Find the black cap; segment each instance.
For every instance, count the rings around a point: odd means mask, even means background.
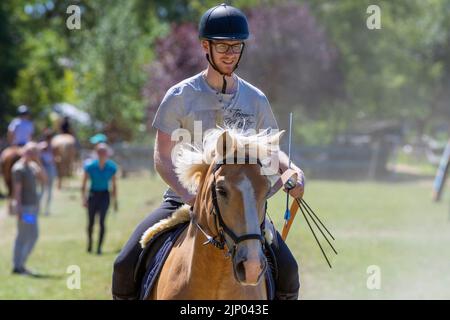
[[[20,115],[24,115],[29,114],[29,110],[27,106],[26,105],[22,105],[17,108],[17,113]]]
[[[208,10],[204,13],[200,21],[199,28],[199,38],[214,40],[246,40],[249,36],[249,31],[247,19],[243,12],[232,6],[223,3]]]

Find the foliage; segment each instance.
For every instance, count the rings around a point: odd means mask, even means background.
[[[144,89],[144,93],[148,99],[149,105],[147,112],[147,117],[150,122],[153,118],[159,104],[165,93],[170,87],[178,82],[199,72],[206,66],[206,62],[199,44],[197,29],[192,23],[185,23],[180,25],[172,25],[170,34],[166,37],[158,39],[155,44],[155,59],[149,67],[149,81]]]
[[[409,126],[420,136],[423,132],[433,133],[435,128],[450,127],[450,0],[355,1],[351,0],[236,0],[227,2],[242,9],[248,14],[253,37],[249,40],[238,74],[264,90],[272,104],[280,126],[287,127],[287,111],[295,110],[296,117],[304,124],[297,131],[297,141],[304,143],[323,143],[331,141],[336,133],[349,130],[359,122],[392,119]],[[97,120],[103,122],[110,133],[114,131],[125,140],[145,137],[143,121],[150,122],[164,93],[170,86],[204,68],[206,63],[198,45],[196,31],[199,19],[205,10],[220,2],[209,0],[132,0],[128,1],[96,0],[16,0],[0,2],[0,130],[4,131],[18,104],[28,103],[39,127],[46,125],[49,107],[54,103],[66,102],[81,106]],[[381,30],[370,30],[366,27],[367,7],[376,4],[381,8]],[[81,8],[81,30],[70,30],[66,27],[67,7],[74,4]]]
[[[338,68],[339,60],[338,52],[312,14],[307,5],[299,5],[292,2],[271,7],[267,6],[252,8],[248,13],[252,36],[249,40],[240,69],[244,77],[257,86],[267,95],[278,117],[280,126],[286,128],[288,124],[288,112],[295,111],[299,118],[326,118],[330,111],[329,105],[334,101],[338,101],[342,93],[343,78]]]
[[[18,43],[20,40],[20,33],[13,27],[12,7],[3,1],[0,4],[0,129],[3,133],[7,126],[11,116],[15,111],[11,101],[10,92],[14,87],[18,72],[21,67],[21,61],[18,52]]]
[[[64,81],[60,81],[64,78],[64,70],[57,61],[66,52],[65,42],[61,41],[56,33],[51,30],[45,30],[37,34],[27,34],[24,40],[25,44],[22,49],[29,58],[27,65],[19,71],[16,87],[11,93],[14,105],[26,104],[32,107],[35,115],[45,107],[55,101],[64,101]]]
[[[2,2],[2,7],[7,13],[8,19],[11,23],[10,31],[6,30],[12,36],[13,42],[2,42],[2,45],[8,45],[2,52],[14,52],[14,55],[7,57],[8,65],[15,66],[14,73],[2,68],[2,75],[7,77],[0,79],[0,86],[5,83],[10,83],[14,85],[3,93],[7,100],[2,107],[2,111],[8,111],[4,118],[2,114],[0,126],[4,125],[15,116],[16,106],[24,103],[29,105],[34,119],[39,127],[46,126],[48,122],[49,108],[54,103],[65,101],[77,103],[75,96],[76,86],[73,80],[73,71],[65,65],[63,61],[69,61],[72,39],[75,34],[69,32],[65,25],[66,9],[70,2],[62,0],[42,2],[36,1],[17,0],[13,2]]]
[[[137,21],[136,1],[121,3],[108,0],[90,1],[51,0],[46,2],[19,0],[7,5],[2,2],[2,10],[11,22],[7,20],[0,22],[0,27],[6,28],[2,42],[6,47],[2,52],[9,59],[7,64],[2,65],[2,75],[8,75],[7,79],[0,78],[0,88],[4,86],[9,89],[1,96],[7,107],[1,108],[2,116],[0,125],[4,128],[15,114],[17,104],[28,103],[38,127],[47,126],[50,107],[53,103],[68,102],[85,108],[95,120],[105,122],[105,131],[114,132],[123,139],[131,139],[133,135],[141,129],[138,123],[142,122],[143,98],[141,94],[142,83],[145,79],[143,67],[151,58],[150,44],[154,34],[161,31],[159,24],[150,12],[146,14],[146,26],[157,26],[147,33]],[[81,8],[81,30],[70,30],[66,27],[67,7],[74,4]],[[113,142],[118,137],[111,136]]]
[[[123,2],[119,5],[106,8],[98,4],[97,10],[102,13],[96,26],[84,33],[80,54],[77,58],[78,64],[76,68],[79,76],[80,93],[83,98],[82,105],[94,118],[106,124],[103,129],[108,135],[111,141],[128,140],[132,138],[138,124],[142,121],[144,107],[141,95],[141,88],[146,75],[143,69],[143,65],[150,57],[149,46],[151,42],[151,38],[140,30],[136,17],[133,13],[133,2]]]
[[[426,124],[432,120],[444,117],[449,120],[450,114],[448,106],[450,87],[450,32],[449,23],[450,1],[446,0],[418,1],[358,1],[344,0],[339,2],[321,1],[311,2],[311,7],[340,51],[342,59],[341,69],[345,76],[345,89],[348,107],[344,117],[350,125],[361,119],[370,119],[374,120],[391,119],[418,124],[418,134],[422,132]],[[381,12],[381,30],[370,30],[366,27],[367,7],[372,4],[380,5]]]

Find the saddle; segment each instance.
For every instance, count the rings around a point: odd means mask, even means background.
[[[141,253],[135,269],[134,276],[135,281],[139,286],[140,291],[139,299],[145,300],[149,298],[153,287],[172,248],[181,234],[189,224],[188,220],[175,225],[171,226],[155,234],[145,245]],[[278,269],[274,253],[271,246],[266,242],[265,249],[265,253],[268,263],[268,267],[266,271],[266,281],[267,295],[269,300],[275,299],[275,280],[278,276]]]
[[[148,299],[153,287],[170,252],[174,244],[180,235],[190,223],[185,222],[178,225],[174,226],[162,231],[154,236],[146,245],[140,255],[135,271],[135,282],[140,285],[140,294],[139,299],[144,300]]]

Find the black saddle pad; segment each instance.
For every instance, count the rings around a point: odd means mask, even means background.
[[[175,226],[155,236],[146,246],[140,256],[136,271],[135,272],[135,280],[137,283],[141,283],[140,299],[148,299],[154,284],[174,244],[180,235],[188,225],[188,222]]]

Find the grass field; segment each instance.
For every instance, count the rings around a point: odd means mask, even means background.
[[[339,255],[332,257],[333,270],[328,268],[302,216],[298,215],[288,238],[288,243],[300,266],[301,284],[301,299],[450,299],[450,232],[448,191],[441,203],[432,203],[430,199],[431,179],[394,183],[319,181],[309,180],[305,198],[334,234]],[[40,217],[40,237],[27,266],[46,276],[38,279],[11,275],[11,264],[12,248],[16,230],[14,218],[5,215],[5,202],[0,202],[0,293],[0,299],[110,299],[112,264],[115,257],[137,223],[160,202],[165,186],[158,177],[140,176],[119,180],[120,203],[118,213],[110,212],[108,217],[106,241],[102,257],[85,253],[86,241],[85,231],[86,215],[80,204],[79,179],[72,180],[66,188],[56,193],[52,214],[48,217]],[[281,192],[269,201],[269,213],[281,230],[285,196]],[[70,275],[66,272],[69,265],[78,265],[81,271],[81,289],[68,290],[66,283]],[[369,290],[366,285],[368,277],[367,268],[372,265],[379,266],[381,278],[381,289]]]

